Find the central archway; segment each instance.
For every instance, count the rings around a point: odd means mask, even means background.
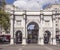
[[[27,43],[31,44],[29,43],[37,43],[38,42],[38,38],[39,28],[38,24],[34,22],[30,22],[27,27],[27,32],[28,34]]]

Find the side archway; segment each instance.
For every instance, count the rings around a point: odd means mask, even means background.
[[[46,29],[44,36],[44,43],[47,44],[49,43],[51,35],[51,32],[47,30]]]
[[[16,35],[15,33],[16,39],[16,44],[21,44],[22,42],[22,32],[20,30],[16,31]]]

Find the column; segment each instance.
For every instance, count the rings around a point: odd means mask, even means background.
[[[56,26],[55,15],[53,15],[53,45],[56,45]]]
[[[26,19],[26,14],[24,14],[23,21],[23,35],[22,39],[23,37],[22,41],[22,45],[26,45],[26,22],[25,17]]]
[[[10,45],[14,44],[13,32],[13,16],[11,16],[10,21],[10,25],[11,23],[10,28],[10,37],[11,35],[10,41]]]
[[[60,39],[60,16],[58,19],[59,21],[58,23],[59,27],[58,25],[59,29],[58,27],[59,30],[59,34],[58,32],[59,36],[59,40]],[[60,44],[60,41],[59,42]]]
[[[53,29],[52,27],[51,33],[50,31],[51,34],[49,43],[50,43],[51,46],[53,43],[53,39],[52,41],[53,37]],[[53,22],[52,18],[53,19],[51,15],[51,21],[50,25],[51,23],[52,26],[53,27]]]
[[[60,34],[60,16],[58,20],[59,20],[58,24],[59,26],[59,32]]]
[[[41,16],[41,21],[40,19],[41,23],[40,25],[39,23],[39,32],[38,43],[40,45],[44,45],[44,41],[43,32],[43,26],[42,28],[43,22],[43,13]]]
[[[50,41],[50,45],[54,44],[53,43],[53,30],[51,33]]]

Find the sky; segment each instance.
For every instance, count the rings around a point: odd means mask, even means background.
[[[16,0],[14,3],[14,0],[6,0],[7,3],[12,4],[13,4],[17,7],[22,10],[32,10],[36,11],[42,9],[40,10],[44,9],[51,4],[60,4],[60,0]]]
[[[12,3],[16,0],[6,0],[6,3],[9,4],[14,4]]]

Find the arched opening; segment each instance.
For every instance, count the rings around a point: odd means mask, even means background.
[[[18,30],[16,33],[16,44],[19,44],[20,43],[21,45],[22,41],[22,32]]]
[[[37,43],[38,42],[38,38],[39,28],[38,24],[34,22],[30,22],[32,23],[29,23],[27,27],[27,32],[28,34],[27,43],[31,44],[29,43]]]
[[[50,31],[46,30],[48,31],[45,31],[44,38],[44,43],[47,44],[48,44],[50,39],[51,35]]]

